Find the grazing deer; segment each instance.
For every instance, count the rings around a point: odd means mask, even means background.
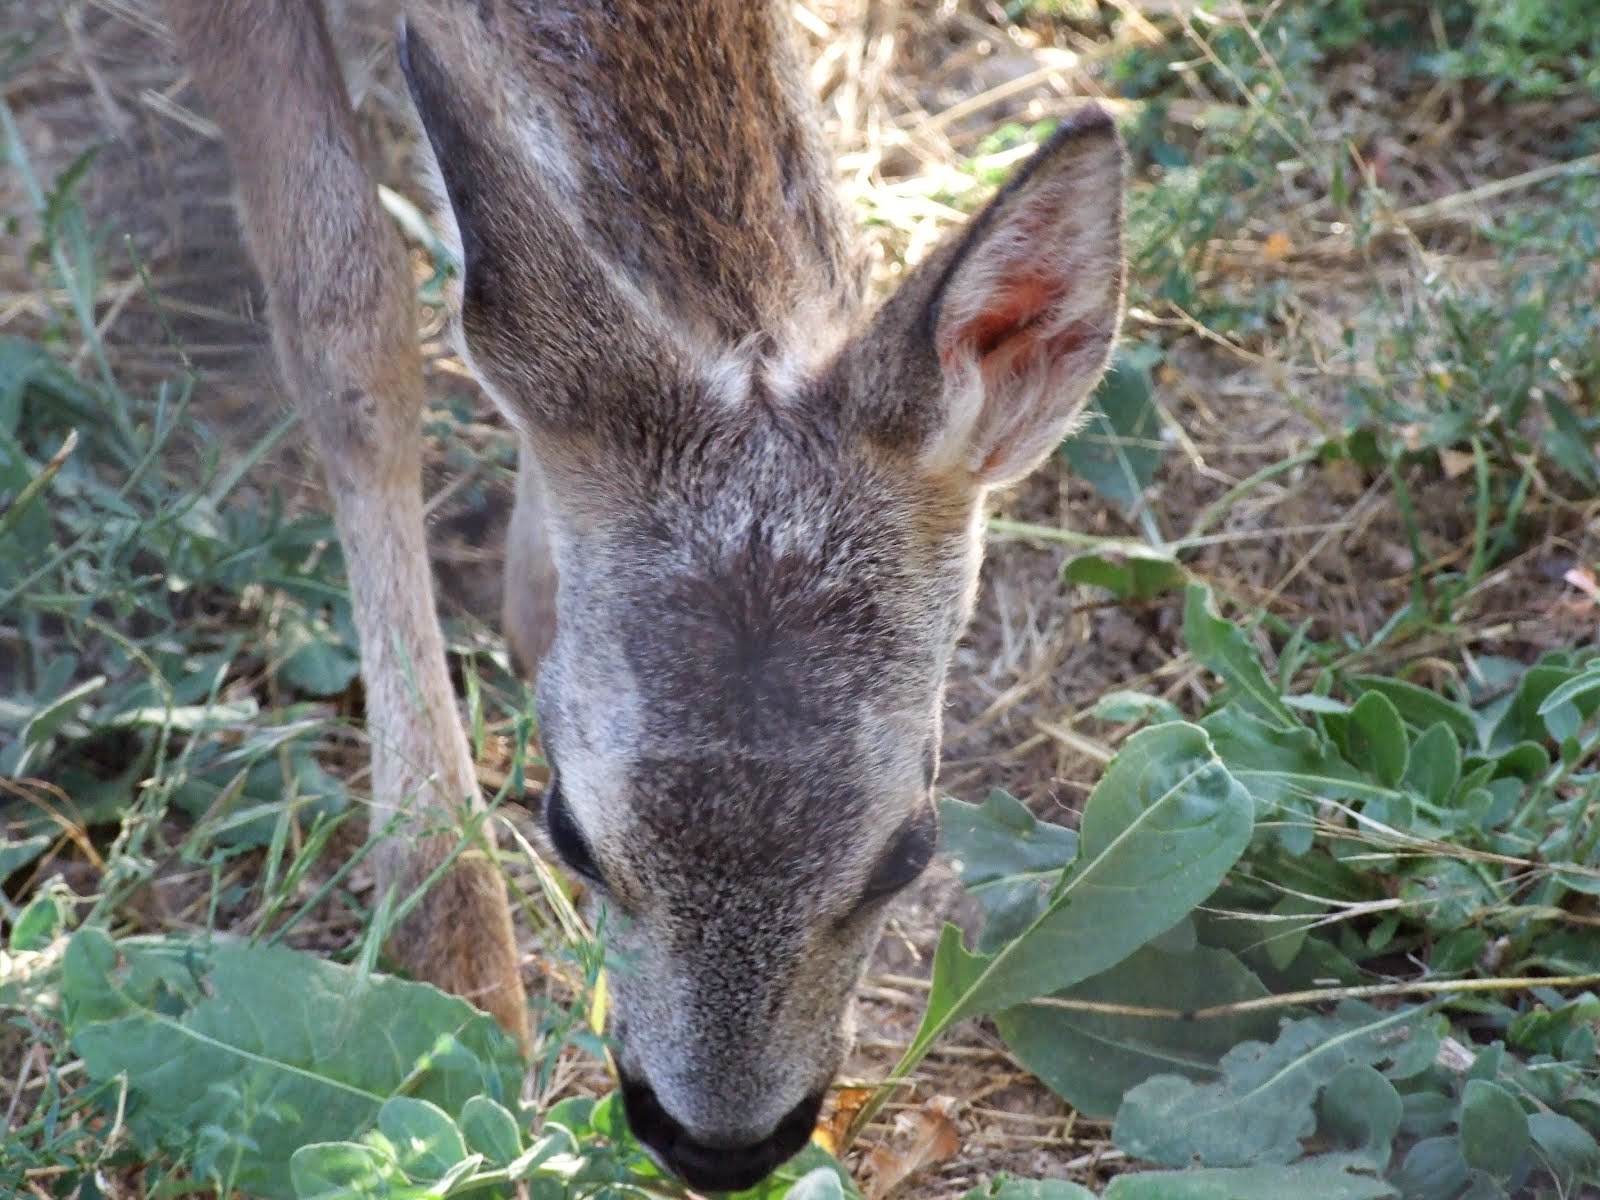
[[[988,206],[868,312],[785,6],[749,0],[416,0],[405,4],[401,56],[463,263],[460,349],[520,439],[520,478],[506,559],[505,632],[522,667],[538,674],[539,730],[552,773],[544,804],[551,844],[608,904],[616,953],[611,1028],[627,1115],[640,1140],[692,1186],[715,1190],[751,1186],[805,1143],[844,1052],[849,1001],[892,896],[917,877],[933,853],[942,684],[976,586],[985,494],[1026,475],[1058,445],[1103,370],[1120,321],[1122,153],[1108,117],[1092,107],[1067,122]],[[406,814],[411,833],[388,841],[383,877],[406,895],[455,853],[477,787],[448,676],[431,586],[419,482],[421,379],[408,264],[367,174],[322,11],[309,0],[167,0],[169,18],[200,94],[231,146],[247,239],[266,282],[280,368],[328,477],[357,613],[379,811]],[[475,1000],[527,1044],[528,1027],[505,889],[482,849],[459,855],[394,934],[396,957],[418,976]]]

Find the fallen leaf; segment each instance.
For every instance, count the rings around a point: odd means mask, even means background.
[[[1572,567],[1563,574],[1564,581],[1585,594],[1593,603],[1600,603],[1600,585],[1593,570],[1586,566]]]
[[[1287,233],[1276,231],[1267,236],[1264,241],[1262,247],[1263,254],[1270,262],[1281,262],[1291,254],[1294,248],[1293,240]]]
[[[960,1134],[951,1116],[958,1104],[953,1097],[939,1096],[929,1100],[917,1110],[897,1116],[895,1137],[905,1148],[879,1144],[868,1154],[864,1166],[870,1181],[867,1188],[867,1200],[883,1200],[913,1173],[952,1157],[960,1148]]]
[[[874,1089],[865,1087],[841,1087],[834,1092],[830,1109],[823,1115],[812,1135],[812,1140],[830,1153],[836,1156],[847,1132],[857,1115],[874,1094]]]
[[[1475,460],[1472,454],[1460,451],[1445,449],[1441,449],[1439,453],[1441,466],[1447,478],[1456,479],[1472,470]]]

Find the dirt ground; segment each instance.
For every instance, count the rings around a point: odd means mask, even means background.
[[[256,283],[236,237],[225,158],[185,86],[149,0],[96,0],[73,5],[3,6],[7,28],[35,28],[41,43],[5,91],[42,178],[51,178],[91,144],[101,147],[80,193],[94,220],[108,223],[103,324],[130,387],[170,378],[178,365],[161,321],[170,319],[204,381],[199,418],[228,445],[250,445],[285,409],[270,366]],[[1018,28],[985,3],[819,1],[800,8],[846,193],[862,207],[907,214],[869,233],[883,275],[901,254],[914,258],[956,214],[917,197],[1002,121],[1060,114],[1096,91],[1092,49],[1044,21]],[[981,603],[950,678],[943,787],[968,801],[1005,786],[1045,817],[1071,823],[1117,732],[1082,720],[1095,698],[1118,686],[1163,694],[1189,708],[1205,700],[1202,681],[1179,647],[1174,604],[1109,605],[1060,581],[1069,548],[1045,539],[996,539],[985,567]],[[1409,587],[1407,542],[1379,478],[1306,465],[1231,510],[1192,570],[1218,579],[1233,598],[1329,629],[1370,632]],[[1251,345],[1184,328],[1173,314],[1132,313],[1131,326],[1170,345],[1157,385],[1170,452],[1151,504],[1170,533],[1257,469],[1286,459],[1336,421],[1337,382],[1305,373],[1296,347]],[[971,1023],[926,1061],[918,1081],[865,1143],[869,1175],[893,1170],[892,1153],[938,1114],[951,1114],[961,1149],[904,1185],[902,1195],[952,1197],[999,1172],[1092,1181],[1099,1156],[1115,1166],[1104,1129],[1084,1123],[1010,1061],[997,1039]],[[434,551],[449,610],[495,623],[512,443],[444,345],[438,313],[425,328],[434,396],[466,404],[474,421],[434,440],[428,482]],[[848,1074],[871,1081],[888,1070],[917,1021],[931,948],[944,919],[971,919],[953,879],[937,872],[896,916],[863,996],[861,1044]],[[1489,587],[1484,603],[1497,612],[1495,651],[1516,654],[1593,637],[1593,630],[1547,598],[1564,570],[1599,550],[1591,513],[1573,513]],[[341,45],[385,182],[407,195],[409,146],[381,5],[335,3]],[[1503,177],[1542,163],[1538,136],[1457,139],[1419,166],[1420,127],[1398,121],[1381,134],[1395,164],[1394,193],[1410,205],[1447,197],[1484,173]],[[997,503],[1003,517],[1090,534],[1126,534],[1134,528],[1055,464]],[[1337,339],[1351,275],[1372,269],[1329,253],[1271,267],[1288,285],[1302,340]],[[1428,488],[1423,524],[1440,554],[1455,553],[1469,532],[1465,480]],[[317,504],[321,485],[293,436],[256,472],[262,486],[286,486],[297,504]],[[26,329],[45,314],[6,262],[19,243],[0,240],[0,333]],[[1315,238],[1284,212],[1241,238],[1287,227],[1302,244]],[[24,210],[14,177],[0,174],[0,213]],[[142,263],[165,316],[150,302],[129,251]],[[1400,249],[1387,270],[1413,269]],[[1438,237],[1472,240],[1443,223]]]

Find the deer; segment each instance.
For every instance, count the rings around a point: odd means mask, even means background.
[[[453,318],[460,353],[518,440],[518,475],[505,555],[503,636],[534,685],[540,747],[551,771],[541,804],[550,847],[608,913],[610,1041],[627,1120],[650,1155],[696,1190],[740,1190],[763,1179],[807,1142],[851,1038],[853,996],[893,899],[923,873],[939,842],[935,798],[946,669],[974,605],[988,496],[1034,471],[1071,429],[1106,367],[1122,320],[1124,153],[1110,116],[1090,103],[1071,115],[976,215],[872,302],[790,15],[773,0],[396,0],[397,41],[442,225],[462,264]],[[262,278],[280,376],[324,471],[357,619],[375,816],[393,830],[377,853],[384,887],[421,898],[389,932],[392,959],[415,977],[472,1000],[528,1048],[529,1024],[513,924],[449,675],[430,574],[420,479],[422,384],[415,293],[402,241],[379,205],[321,5],[313,0],[164,0],[182,63],[230,152],[244,239]]]

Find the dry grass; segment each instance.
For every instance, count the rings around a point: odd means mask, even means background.
[[[1254,474],[1301,457],[1345,421],[1344,392],[1352,375],[1381,382],[1394,365],[1375,356],[1386,311],[1426,310],[1445,286],[1469,290],[1498,267],[1486,226],[1546,176],[1572,170],[1548,157],[1552,133],[1600,118],[1593,99],[1509,106],[1461,84],[1390,85],[1381,52],[1322,68],[1304,113],[1249,113],[1190,73],[1189,90],[1159,113],[1175,141],[1194,140],[1195,128],[1248,115],[1283,122],[1297,140],[1350,144],[1392,202],[1373,219],[1387,232],[1369,240],[1333,219],[1314,170],[1286,171],[1266,202],[1208,246],[1199,273],[1218,296],[1277,289],[1271,317],[1252,330],[1216,330],[1136,280],[1130,335],[1166,348],[1155,390],[1167,452],[1148,516],[1169,542],[1190,535],[1197,517],[1222,502],[1186,563],[1238,605],[1364,645],[1411,593],[1416,575],[1391,473],[1309,460],[1230,498]],[[177,362],[128,247],[205,380],[203,419],[232,444],[247,445],[274,422],[283,403],[271,380],[252,277],[238,247],[222,158],[205,121],[196,115],[146,0],[94,0],[66,5],[64,20],[35,15],[42,43],[4,91],[46,178],[92,143],[103,147],[81,195],[91,214],[115,228],[98,294],[101,325],[131,386],[171,376]],[[884,285],[957,223],[983,191],[972,166],[1003,166],[1015,149],[986,150],[986,137],[1008,122],[1028,127],[1106,93],[1105,67],[1131,46],[1188,32],[1197,63],[1235,12],[1201,22],[1187,0],[1127,0],[1078,6],[1091,18],[1072,22],[1034,10],[1017,24],[995,2],[811,0],[798,6],[846,193],[868,222],[865,246]],[[995,539],[977,617],[951,677],[945,787],[967,800],[1003,785],[1048,817],[1070,821],[1118,734],[1083,714],[1113,687],[1160,693],[1189,709],[1205,700],[1203,681],[1180,647],[1172,602],[1116,605],[1059,581],[1071,545],[1045,534]],[[930,1100],[948,1096],[962,1149],[901,1186],[900,1195],[951,1197],[999,1172],[1094,1181],[1116,1165],[1104,1128],[1081,1121],[1012,1062],[991,1034],[974,1025],[930,1056],[897,1118],[913,1128]],[[1368,669],[1438,675],[1462,653],[1527,655],[1594,637],[1595,612],[1561,582],[1564,570],[1600,559],[1600,506],[1534,481],[1521,548],[1481,582],[1451,624],[1373,648]],[[512,445],[445,346],[436,316],[425,330],[435,396],[458,399],[477,419],[434,439],[429,472],[436,552],[456,615],[493,619]],[[944,918],[965,914],[952,880],[937,878],[897,918],[864,998],[864,1036],[851,1073],[874,1079],[890,1066],[917,1020],[930,947]],[[339,33],[387,181],[404,191],[409,149],[381,14],[350,0]],[[1054,466],[1000,502],[1001,515],[1042,528],[1097,535],[1137,535],[1137,527]],[[1405,467],[1433,571],[1458,565],[1471,532],[1471,476]],[[19,254],[27,230],[0,245],[0,333],[38,333],[50,314]],[[308,504],[321,492],[306,457],[290,439],[262,473]],[[200,898],[196,882],[173,875],[160,924],[182,923]],[[904,1143],[893,1105],[864,1148]],[[12,177],[0,175],[0,213],[27,209]],[[308,934],[334,945],[352,934],[348,915]]]

